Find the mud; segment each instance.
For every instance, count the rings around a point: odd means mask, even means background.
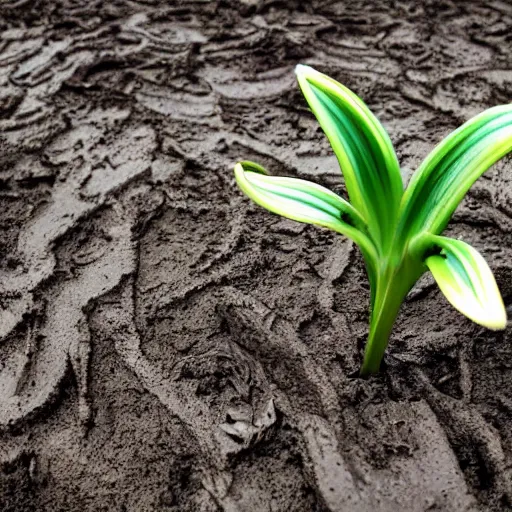
[[[0,13],[0,511],[135,511],[500,512],[512,509],[512,330],[494,333],[474,325],[449,307],[431,280],[423,278],[403,305],[380,376],[366,380],[355,378],[367,332],[369,291],[360,255],[352,243],[332,233],[281,219],[253,206],[235,187],[231,168],[237,159],[257,160],[276,173],[310,179],[343,193],[343,184],[332,152],[294,82],[293,69],[297,63],[313,65],[354,89],[383,121],[396,147],[405,181],[439,139],[486,107],[510,101],[512,88],[512,8],[508,2],[371,2],[240,0],[162,2],[147,0],[95,2],[3,0]],[[510,157],[498,164],[477,182],[454,216],[447,232],[473,244],[489,261],[508,307],[512,311],[512,188]]]

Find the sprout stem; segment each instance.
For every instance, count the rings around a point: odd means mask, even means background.
[[[368,339],[365,348],[363,363],[360,372],[360,376],[365,377],[369,375],[378,373],[389,339],[390,335],[401,305],[408,292],[419,276],[408,273],[408,265],[403,261],[397,267],[389,263],[378,276],[375,297],[375,302],[371,319]]]

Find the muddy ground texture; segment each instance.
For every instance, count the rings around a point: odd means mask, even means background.
[[[512,100],[512,6],[506,2],[360,2],[320,1],[311,3],[255,0],[158,2],[149,0],[100,2],[3,0],[0,13],[0,511],[212,511],[451,512],[504,511],[512,508],[512,330],[494,333],[474,325],[448,305],[431,279],[421,280],[402,307],[381,375],[367,380],[356,379],[368,325],[368,286],[360,254],[351,242],[331,232],[281,219],[253,205],[235,186],[231,168],[238,158],[259,161],[275,173],[309,179],[345,193],[336,160],[296,85],[292,69],[298,63],[309,64],[343,82],[364,98],[390,131],[406,180],[437,141],[484,108]],[[490,263],[507,306],[512,304],[512,170],[510,158],[498,164],[476,183],[452,220],[447,232],[476,246]]]

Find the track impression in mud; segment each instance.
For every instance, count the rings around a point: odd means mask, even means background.
[[[508,38],[512,13],[505,3],[404,3],[367,6],[342,2],[243,2],[106,2],[84,7],[70,2],[4,2],[0,16],[0,147],[0,508],[7,511],[56,510],[290,511],[503,512],[512,506],[512,392],[510,332],[490,333],[469,323],[446,305],[427,278],[411,292],[398,319],[382,374],[365,382],[355,377],[367,331],[367,281],[359,254],[351,242],[327,232],[274,217],[246,201],[234,186],[230,170],[238,158],[258,160],[277,173],[305,177],[344,193],[336,161],[295,86],[292,70],[300,62],[318,67],[352,87],[383,120],[396,146],[405,181],[434,144],[460,123],[485,108],[510,101],[512,78]],[[468,241],[487,257],[509,308],[512,295],[512,194],[509,160],[504,160],[475,185],[450,224],[450,235]]]

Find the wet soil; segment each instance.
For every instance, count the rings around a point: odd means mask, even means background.
[[[381,374],[368,380],[356,379],[368,323],[368,286],[360,255],[351,242],[330,232],[279,218],[251,204],[235,187],[231,168],[239,158],[259,161],[275,173],[311,179],[343,194],[343,182],[331,150],[294,82],[293,67],[299,62],[311,65],[349,86],[365,100],[389,130],[406,180],[438,140],[476,113],[512,99],[511,4],[504,1],[377,2],[242,0],[185,1],[127,0],[101,2],[3,0],[0,15],[0,511],[160,511],[501,512],[512,508],[512,330],[494,333],[470,323],[447,304],[431,279],[423,279],[404,302]],[[479,248],[494,271],[508,308],[512,303],[512,184],[510,159],[503,160],[477,182],[456,213],[447,231]]]

